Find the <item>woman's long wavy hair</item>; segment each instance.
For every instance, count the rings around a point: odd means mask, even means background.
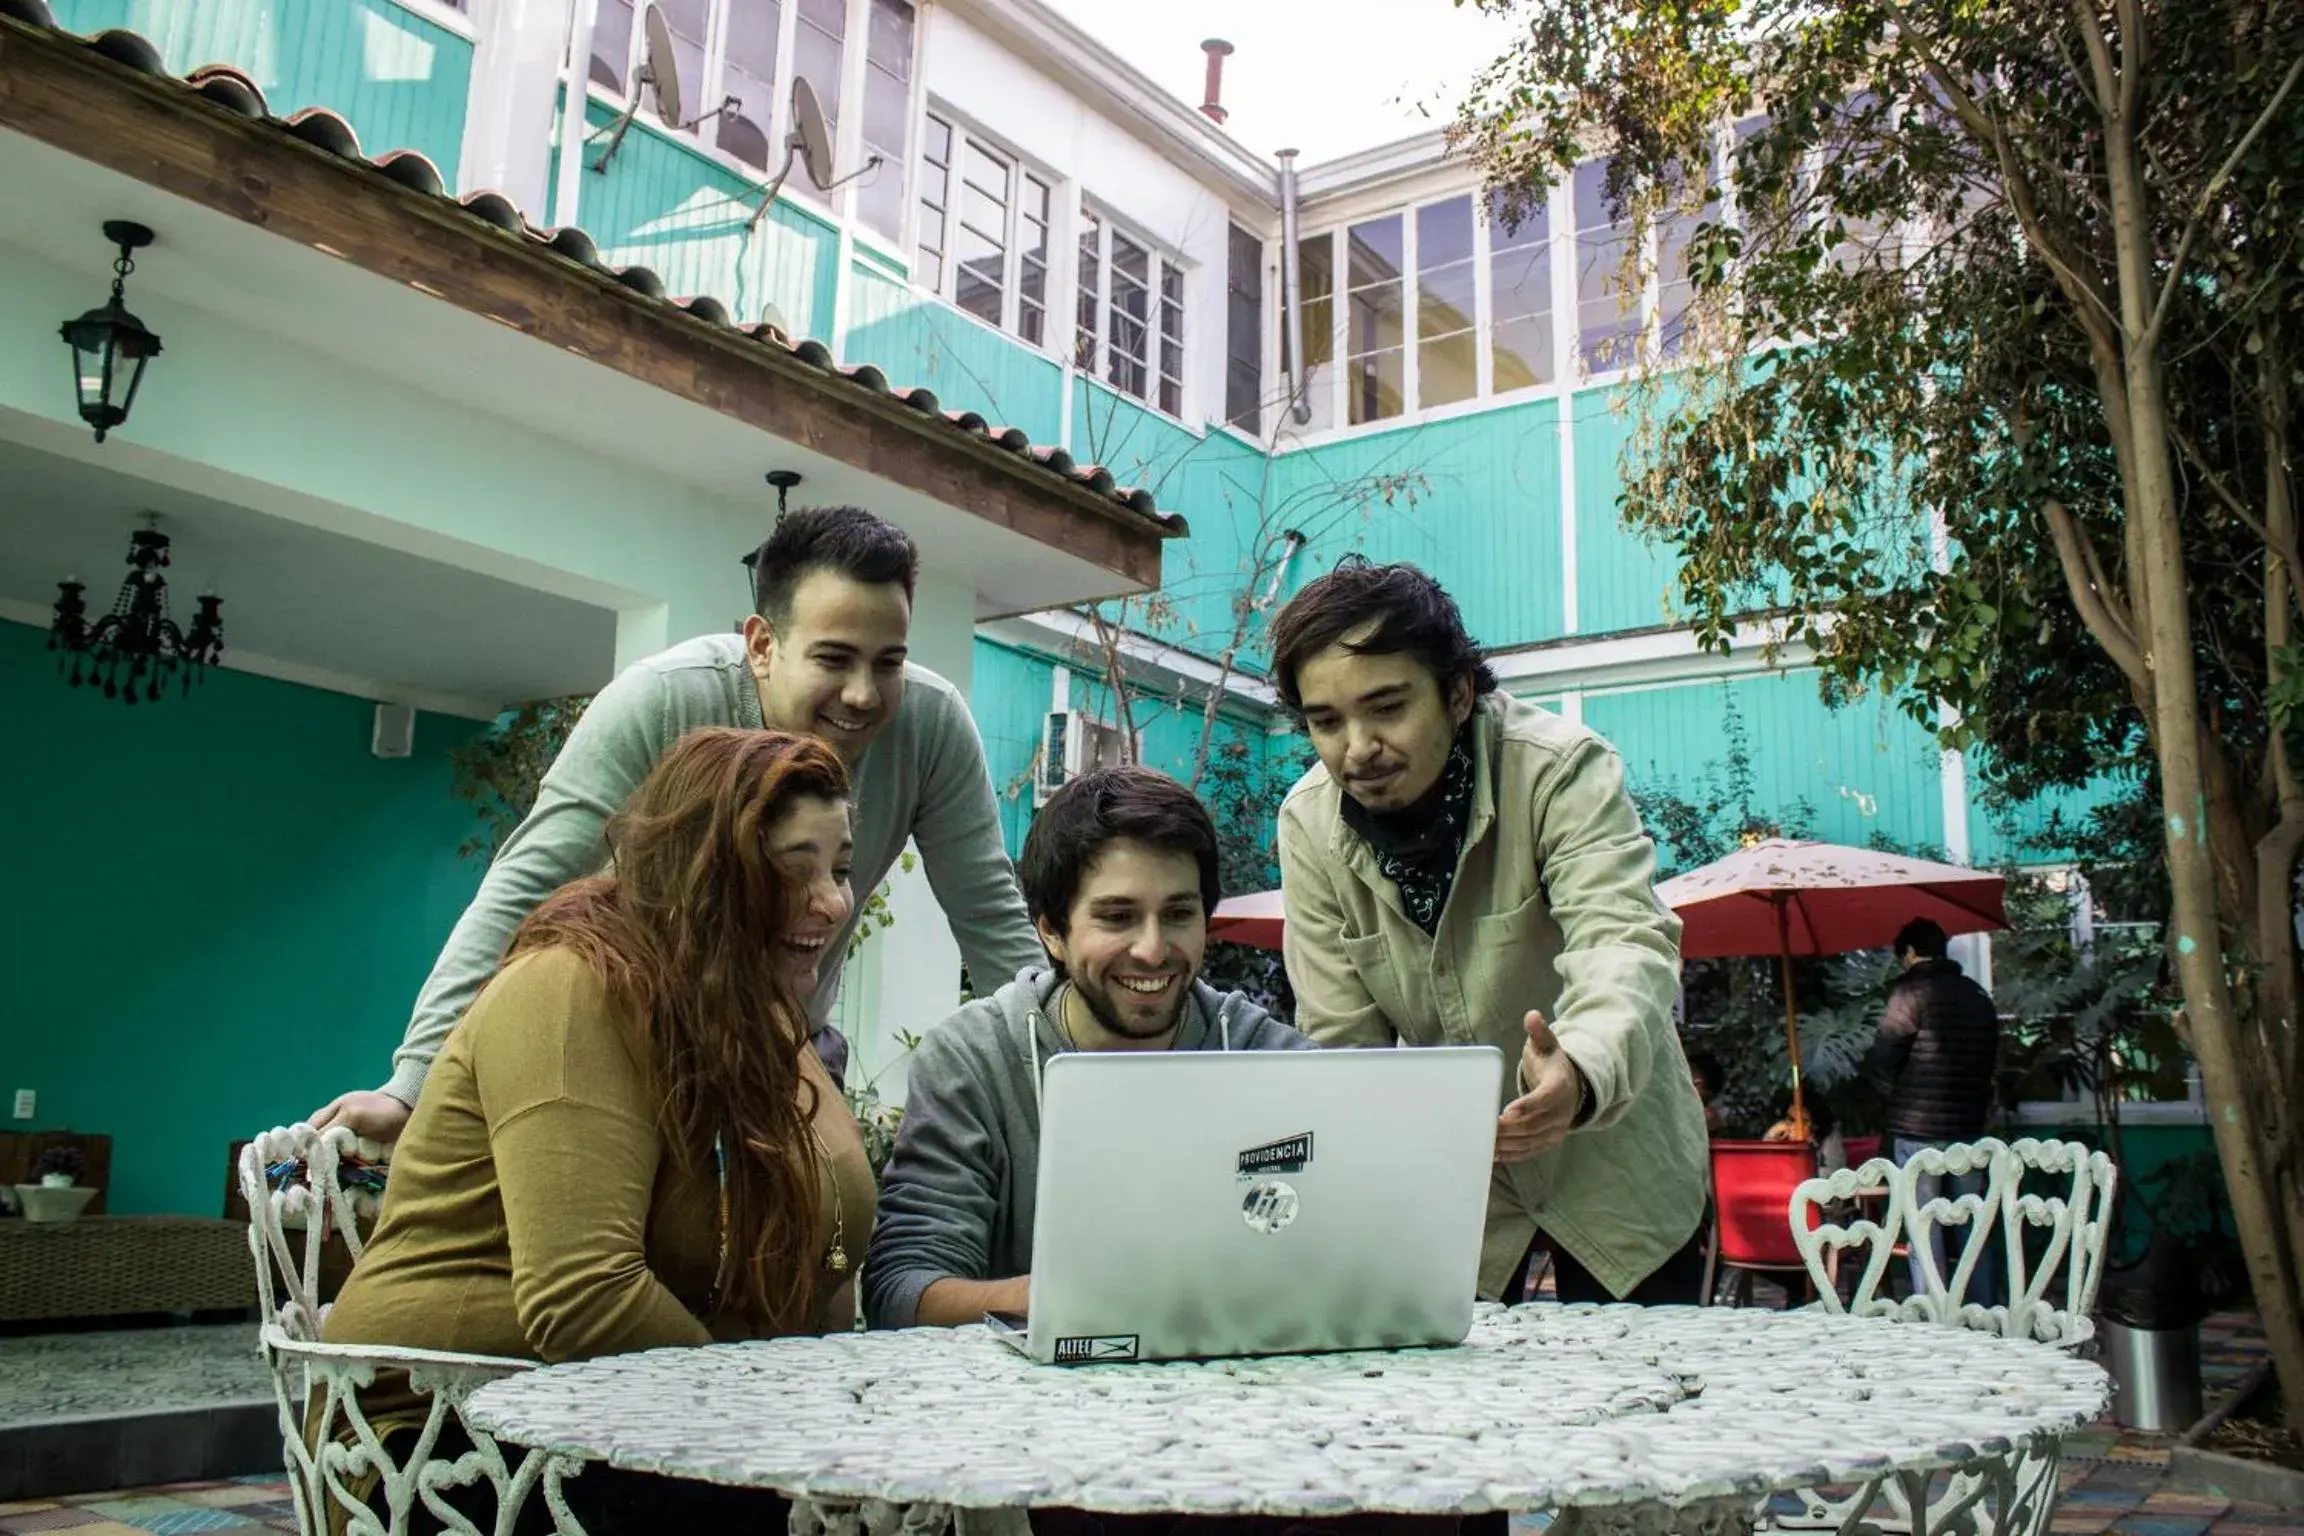
[[[800,1069],[811,1034],[807,1008],[779,965],[780,945],[805,896],[778,869],[768,839],[797,798],[846,799],[849,775],[831,749],[812,737],[755,729],[707,728],[679,737],[607,827],[611,871],[564,886],[521,923],[506,956],[555,945],[575,951],[596,971],[630,1028],[662,1098],[663,1132],[680,1167],[711,1182],[713,1142],[721,1137],[727,1163],[727,1258],[716,1287],[720,1309],[759,1319],[777,1332],[803,1328],[813,1308],[823,1248],[819,1197],[821,1163],[810,1127],[819,1097]]]

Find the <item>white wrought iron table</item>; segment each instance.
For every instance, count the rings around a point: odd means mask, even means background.
[[[1846,1484],[1891,1497],[1918,1533],[2046,1530],[2061,1439],[2102,1411],[2110,1389],[2103,1369],[2046,1346],[1968,1330],[1825,1314],[1706,1308],[1536,1306],[1482,1308],[1464,1348],[1157,1365],[1033,1368],[980,1328],[853,1334],[644,1353],[522,1373],[480,1388],[468,1405],[469,1420],[502,1441],[540,1449],[564,1469],[583,1461],[780,1492],[795,1501],[795,1529],[933,1529],[947,1512],[1062,1506],[1112,1513],[1323,1516],[1375,1511],[1429,1514],[1558,1510],[1554,1532],[1723,1532],[1745,1528],[1771,1493]],[[1955,1498],[1929,1497],[1930,1476],[1952,1469]]]

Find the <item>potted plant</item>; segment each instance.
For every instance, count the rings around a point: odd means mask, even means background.
[[[14,1192],[25,1219],[35,1222],[69,1222],[78,1216],[97,1191],[78,1182],[85,1170],[84,1156],[77,1147],[62,1145],[45,1149],[33,1164],[33,1182],[14,1185]]]

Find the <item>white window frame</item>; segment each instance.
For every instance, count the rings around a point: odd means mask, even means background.
[[[1194,341],[1192,265],[1091,199],[1082,197],[1067,250],[1072,308],[1067,334],[1072,344],[1071,358],[1078,373],[1150,410],[1180,421],[1188,421],[1195,390],[1189,367]],[[1124,239],[1147,252],[1146,344],[1143,362],[1145,387],[1141,395],[1125,388],[1110,378],[1112,250],[1115,237]],[[1096,321],[1089,357],[1079,356],[1078,300],[1084,296],[1079,283],[1080,236],[1091,223],[1095,226],[1098,258],[1094,299]],[[1173,360],[1161,327],[1163,278],[1173,270],[1182,290],[1183,333],[1177,340]],[[1173,378],[1180,388],[1176,410],[1168,410],[1159,402],[1162,378]]]
[[[764,188],[783,162],[783,144],[790,131],[790,109],[800,0],[778,0],[776,72],[767,120],[746,114],[765,133],[770,150],[768,167],[757,167],[718,145],[717,118],[693,131],[662,124],[645,106],[632,121]],[[863,166],[862,106],[872,0],[846,0],[839,93],[842,108],[834,125],[835,174],[845,177]],[[912,174],[920,144],[921,40],[929,10],[928,0],[913,0],[913,50],[905,115],[907,137],[902,164],[905,215],[900,236],[885,235],[857,224],[855,233],[879,249],[910,248]],[[693,119],[713,110],[725,99],[727,35],[731,9],[745,0],[708,0],[701,81],[681,81],[684,112]],[[632,28],[621,76],[625,88],[615,91],[590,79],[591,39],[601,0],[592,0],[583,58],[569,63],[591,100],[622,110],[644,49],[644,13],[651,0],[632,0]],[[839,224],[854,224],[854,182],[846,182],[827,193],[815,187],[803,173],[788,178],[778,193]],[[587,156],[597,156],[600,147],[587,143]]]
[[[943,211],[946,224],[943,247],[937,252],[943,267],[935,284],[920,283],[921,209],[928,193],[922,175],[914,172],[908,201],[909,251],[915,287],[944,301],[965,317],[996,328],[1011,339],[1043,353],[1055,352],[1057,273],[1065,248],[1060,242],[1062,180],[994,136],[982,132],[938,100],[928,102],[914,135],[911,163],[924,170],[930,118],[948,127],[951,137]],[[953,252],[961,202],[953,187],[964,185],[966,149],[971,144],[1009,164],[1009,178],[1002,218],[1001,314],[997,323],[959,306],[957,298],[958,265]],[[1021,335],[1025,199],[1020,195],[1026,178],[1038,182],[1048,195],[1044,225],[1047,243],[1043,266],[1043,290],[1039,300],[1042,335],[1036,343]]]
[[[391,0],[396,7],[472,42],[478,42],[482,33],[483,9],[490,5],[490,0],[465,0],[461,9],[451,0]]]

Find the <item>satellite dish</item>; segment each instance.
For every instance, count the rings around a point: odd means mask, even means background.
[[[796,159],[818,190],[829,191],[883,164],[883,156],[871,153],[863,167],[846,177],[837,177],[832,134],[814,89],[805,77],[796,76],[792,86],[792,124],[786,139],[784,160],[748,224],[748,233],[755,228],[780,191]]]
[[[795,76],[792,89],[793,124],[790,148],[797,150],[802,167],[812,182],[820,189],[829,189],[834,183],[834,153],[830,130],[813,87],[806,78]]]
[[[681,88],[671,32],[661,5],[649,4],[644,16],[644,57],[638,79],[649,87],[656,113],[661,121],[675,129],[683,126]]]
[[[672,34],[660,4],[648,4],[643,17],[643,55],[628,95],[627,105],[617,121],[607,147],[591,169],[603,174],[620,147],[645,94],[659,119],[671,128],[682,129],[682,95]]]

